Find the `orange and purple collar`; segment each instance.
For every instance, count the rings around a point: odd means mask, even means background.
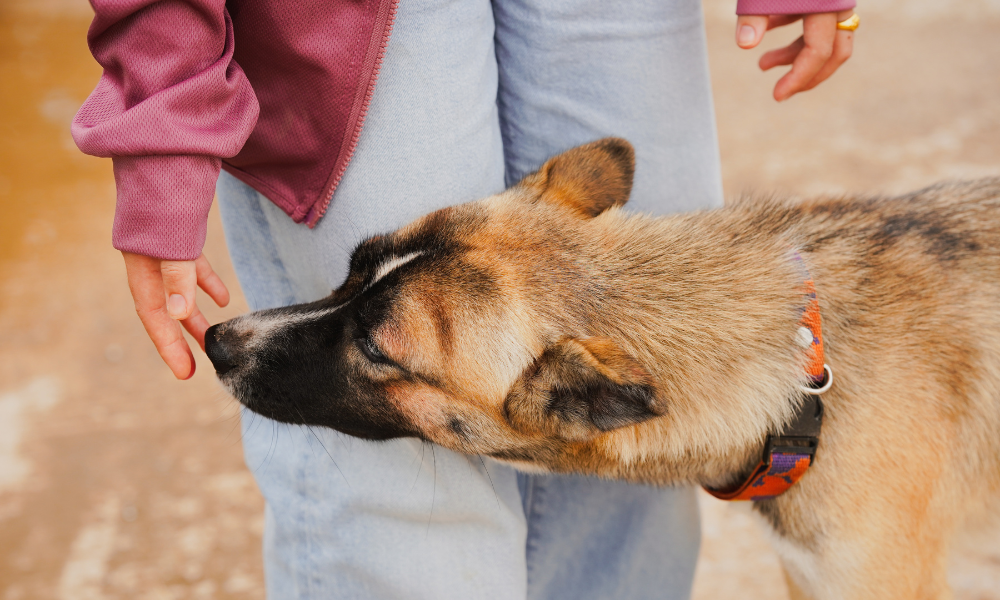
[[[769,434],[766,439],[763,456],[757,466],[740,482],[724,491],[704,487],[708,493],[722,500],[747,500],[754,501],[770,499],[784,493],[802,477],[813,461],[818,445],[823,416],[823,405],[819,395],[828,390],[832,382],[832,372],[824,362],[823,342],[819,306],[814,284],[800,256],[796,252],[794,259],[805,274],[803,290],[806,300],[800,319],[800,339],[809,352],[807,370],[810,387],[802,389],[803,398],[791,423],[778,434]]]

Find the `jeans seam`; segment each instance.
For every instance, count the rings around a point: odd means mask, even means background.
[[[545,487],[539,476],[528,476],[528,482],[525,505],[525,516],[527,528],[525,547],[527,586],[529,590],[532,582],[536,561],[532,560],[532,555],[540,544],[541,534],[538,529],[538,522],[544,515],[544,503]]]
[[[254,189],[253,192],[258,203],[258,209],[262,218],[269,244],[274,251],[273,255],[271,258],[279,268],[283,295],[277,306],[283,307],[298,303],[302,301],[289,277],[287,268],[281,255],[280,247],[275,239],[271,224],[266,212],[269,206],[274,204],[269,198],[259,191]]]

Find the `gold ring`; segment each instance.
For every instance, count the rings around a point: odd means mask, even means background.
[[[856,13],[844,21],[838,22],[836,28],[839,30],[854,31],[859,27],[860,21],[859,15]]]

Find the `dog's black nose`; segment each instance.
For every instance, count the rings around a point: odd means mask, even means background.
[[[206,330],[205,339],[205,350],[215,369],[218,375],[222,375],[236,366],[233,358],[231,354],[227,349],[225,343],[220,340],[218,334],[219,325],[214,325]]]

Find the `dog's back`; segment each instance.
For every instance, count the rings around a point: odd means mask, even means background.
[[[800,494],[759,506],[778,531],[785,534],[785,559],[806,574],[812,561],[800,546],[825,547],[830,561],[839,550],[816,539],[817,533],[830,539],[864,539],[871,555],[857,557],[857,547],[832,562],[845,565],[856,560],[874,561],[883,580],[869,582],[871,597],[895,597],[889,590],[912,586],[913,597],[937,597],[946,587],[943,564],[929,581],[927,566],[945,560],[953,529],[968,518],[978,519],[1000,491],[1000,191],[1000,178],[964,183],[942,184],[906,196],[865,200],[822,200],[777,206],[771,202],[749,201],[736,208],[751,213],[760,228],[787,231],[807,255],[822,309],[827,359],[836,374],[834,388],[827,397],[827,415],[814,479]],[[827,514],[820,524],[815,514]]]

